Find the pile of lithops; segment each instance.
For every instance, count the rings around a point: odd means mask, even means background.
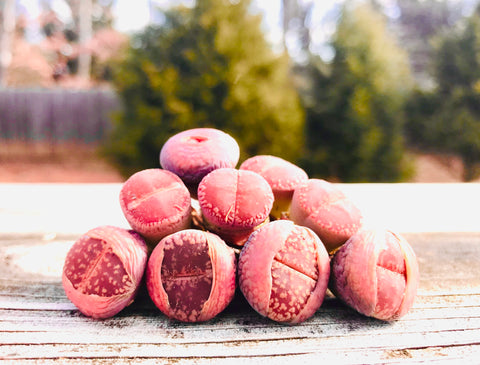
[[[67,297],[87,316],[105,318],[113,316],[132,302],[144,278],[152,301],[166,316],[182,321],[194,322],[209,320],[225,309],[234,296],[237,285],[250,305],[260,314],[278,322],[299,323],[312,316],[321,305],[328,289],[343,302],[364,315],[386,320],[398,319],[411,308],[418,287],[419,273],[415,254],[405,239],[389,231],[372,230],[362,226],[362,213],[335,185],[324,180],[310,179],[300,167],[278,157],[262,155],[249,158],[236,169],[239,158],[239,146],[231,136],[217,129],[199,128],[178,133],[168,140],[160,151],[160,167],[135,172],[123,185],[119,197],[121,208],[132,229],[104,226],[92,229],[76,241],[66,256],[62,280]]]

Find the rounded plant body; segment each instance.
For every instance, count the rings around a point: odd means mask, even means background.
[[[275,321],[290,323],[299,323],[311,317],[321,305],[324,299],[328,284],[330,270],[329,257],[327,251],[316,234],[308,228],[296,225],[290,220],[276,220],[265,225],[254,232],[243,247],[239,257],[238,270],[239,286],[246,299],[257,312]]]
[[[257,155],[246,160],[240,165],[240,169],[253,171],[264,177],[271,186],[275,199],[270,215],[277,219],[288,217],[288,213],[292,197],[295,189],[302,183],[308,181],[308,176],[306,172],[295,164],[276,156],[268,155]]]
[[[253,231],[268,220],[274,199],[271,187],[263,177],[252,171],[229,168],[222,168],[213,171],[203,178],[198,187],[198,200],[203,218],[209,230],[217,234],[228,243],[238,246],[242,246]]]
[[[327,181],[319,179],[310,179],[298,187],[293,194],[290,210],[290,218],[297,224],[311,228],[320,238],[324,244],[328,252],[332,252],[343,244],[355,233],[360,229],[363,223],[363,215],[356,205],[349,199],[344,194],[340,189],[333,184]]]
[[[171,233],[184,229],[189,228],[191,220],[191,199],[190,194],[187,188],[180,178],[171,172],[157,168],[153,168],[140,171],[132,175],[123,185],[119,195],[121,209],[131,227],[146,238],[150,244],[155,245],[162,238]]]
[[[147,247],[141,236],[133,231],[111,226],[100,226],[89,231],[80,237],[73,245],[67,254],[63,268],[62,279],[63,287],[68,298],[84,315],[96,318],[108,318],[113,316],[130,304],[134,299],[144,273],[147,261]]]
[[[199,183],[205,175],[214,170],[220,168],[233,168],[237,165],[240,154],[239,146],[234,138],[228,134],[220,130],[212,128],[194,128],[179,133],[169,138],[160,151],[160,163],[163,168],[172,172],[179,176],[194,194],[195,193]]]
[[[335,254],[331,262],[331,271],[330,288],[335,295],[346,304],[364,315],[387,321],[398,319],[407,313],[413,305],[419,283],[419,270],[416,256],[412,248],[404,238],[388,230],[372,230],[362,229],[350,238]]]
[[[211,232],[189,229],[171,234],[160,241],[153,251],[147,266],[146,281],[149,294],[156,306],[166,315],[171,318],[186,322],[197,322],[209,320],[224,310],[233,298],[236,285],[236,257],[233,249],[227,246],[221,238]]]

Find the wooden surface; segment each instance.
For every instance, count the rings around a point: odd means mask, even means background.
[[[370,364],[377,363],[478,363],[480,352],[480,232],[402,232],[414,249],[419,261],[421,277],[418,297],[411,311],[400,320],[389,323],[364,317],[347,308],[332,297],[327,298],[314,317],[297,326],[282,325],[263,318],[253,311],[239,294],[226,310],[213,320],[199,324],[185,324],[167,319],[153,305],[145,292],[129,307],[113,318],[105,320],[94,320],[81,315],[65,296],[60,277],[65,254],[78,235],[66,232],[40,232],[27,218],[16,234],[5,227],[0,230],[0,363],[124,364],[151,363],[250,363],[309,363],[313,360],[328,363]],[[22,215],[20,209],[12,214],[12,207],[0,199],[0,216]],[[346,188],[355,194],[354,185]],[[365,193],[366,186],[360,186],[361,190]]]

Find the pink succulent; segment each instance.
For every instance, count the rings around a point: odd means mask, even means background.
[[[264,177],[271,187],[274,195],[275,200],[270,214],[277,219],[283,218],[287,216],[294,191],[300,184],[308,181],[308,176],[304,170],[294,164],[279,157],[268,155],[257,155],[246,160],[241,164],[239,169],[249,170],[257,173]]]
[[[335,254],[331,263],[331,273],[330,288],[335,295],[348,305],[364,315],[383,320],[392,320],[400,318],[408,312],[413,304],[419,283],[419,270],[417,260],[414,251],[405,239],[399,235],[387,230],[370,230],[362,229],[350,238]]]
[[[311,317],[322,304],[327,288],[330,270],[328,254],[319,238],[308,228],[296,225],[288,220],[276,220],[265,225],[254,232],[247,241],[240,254],[238,266],[239,287],[249,303],[260,314],[278,322],[299,323]]]
[[[269,219],[269,215],[273,204],[274,198],[271,187],[263,177],[252,171],[229,168],[222,168],[213,171],[202,179],[198,188],[198,200],[203,217],[208,228],[230,244],[242,246],[252,232],[262,224]]]
[[[162,148],[160,154],[160,163],[163,168],[172,172],[179,176],[195,196],[198,184],[204,176],[215,169],[227,167],[234,168],[238,162],[240,153],[239,147],[235,139],[225,132],[212,128],[195,128],[180,132],[169,138]]]
[[[197,322],[209,320],[225,309],[232,299],[235,291],[236,281],[236,260],[234,250],[229,247],[216,235],[209,232],[192,229],[188,229],[171,234],[160,241],[153,251],[148,263],[146,278],[148,291],[155,305],[167,316],[184,322]]]
[[[188,190],[180,178],[171,172],[160,169],[153,168],[140,171],[134,174],[123,184],[119,198],[121,208],[128,222],[132,228],[146,238],[150,244],[155,245],[162,238],[169,234],[189,227],[191,220],[191,198]]]
[[[297,188],[294,192],[290,209],[290,218],[297,224],[311,228],[320,238],[326,247],[328,252],[332,252],[346,242],[363,224],[363,217],[361,212],[350,199],[348,199],[340,189],[333,184],[324,180],[318,179],[310,179]]]
[[[107,318],[115,315],[133,301],[143,276],[147,260],[147,247],[140,235],[135,232],[111,226],[102,226],[90,230],[76,241],[67,254],[64,265],[62,277],[62,282],[66,295],[72,302],[84,315],[96,318]]]

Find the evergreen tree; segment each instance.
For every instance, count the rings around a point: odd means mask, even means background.
[[[395,34],[397,34],[402,45],[408,53],[413,74],[421,87],[426,88],[430,87],[433,81],[430,68],[434,55],[433,41],[435,38],[445,34],[451,33],[452,30],[463,17],[462,13],[465,11],[465,2],[455,2],[447,0],[395,0],[399,13],[397,17],[392,17],[389,22]]]
[[[437,47],[433,65],[433,73],[435,77],[436,88],[431,91],[415,92],[406,105],[407,121],[407,133],[410,143],[418,147],[433,150],[458,154],[462,158],[465,168],[464,179],[468,181],[477,177],[480,163],[480,17],[480,12],[478,9],[465,23],[463,27],[456,29],[439,40]]]
[[[106,151],[126,175],[146,167],[158,166],[158,154],[163,144],[171,135],[185,129],[197,127],[215,127],[223,130],[237,139],[242,151],[242,159],[255,154],[274,154],[294,161],[299,156],[302,143],[304,117],[298,96],[289,75],[289,61],[287,57],[275,55],[269,47],[261,30],[261,17],[249,13],[249,1],[199,0],[193,8],[178,8],[166,11],[164,23],[157,27],[150,27],[135,37],[125,59],[118,67],[114,83],[124,105],[124,111],[117,119]]]
[[[404,146],[402,135],[403,120],[400,112],[403,99],[410,89],[411,83],[407,57],[395,43],[395,39],[387,33],[385,19],[368,4],[364,4],[353,7],[344,8],[333,43],[335,57],[330,65],[325,65],[320,62],[311,64],[309,79],[313,80],[311,97],[306,99],[308,147],[313,157],[306,164],[309,171],[314,174],[344,181],[397,181],[405,177]]]

